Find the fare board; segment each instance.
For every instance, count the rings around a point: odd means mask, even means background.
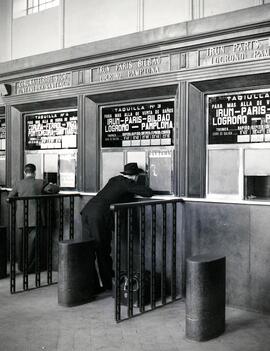
[[[5,150],[6,140],[6,124],[5,117],[0,117],[0,150],[3,151]]]
[[[270,91],[253,91],[251,92],[245,92],[212,96],[208,96],[208,138],[209,144],[224,144],[270,142]]]
[[[154,146],[161,145],[168,146],[173,145],[174,111],[174,101],[169,100],[165,101],[140,103],[129,105],[123,105],[108,107],[102,107],[101,116],[102,114],[102,147],[127,147]]]
[[[28,150],[57,149],[72,149],[77,148],[77,141],[78,119],[76,110],[68,110],[66,111],[60,111],[25,114],[25,149]]]

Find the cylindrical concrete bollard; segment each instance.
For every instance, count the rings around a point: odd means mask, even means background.
[[[7,275],[7,228],[3,226],[0,226],[0,279],[3,278],[5,278]]]
[[[58,303],[63,306],[73,306],[86,303],[92,300],[93,292],[93,279],[94,275],[93,273],[95,257],[94,256],[94,248],[93,241],[64,240],[64,241],[59,242],[59,256],[58,279]]]
[[[198,341],[205,341],[218,336],[224,332],[225,328],[225,306],[226,284],[225,280],[226,264],[226,258],[209,255],[198,255],[187,259],[187,274],[186,297],[186,337]]]

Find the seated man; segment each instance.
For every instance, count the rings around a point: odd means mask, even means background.
[[[82,217],[83,235],[83,239],[89,239],[95,241],[95,250],[96,258],[103,287],[103,289],[112,289],[112,272],[111,245],[113,222],[110,210],[110,205],[116,203],[130,201],[134,198],[134,195],[138,195],[146,197],[151,197],[153,193],[152,189],[146,186],[137,184],[139,174],[143,172],[143,170],[139,169],[137,163],[129,163],[124,166],[124,171],[119,175],[111,178],[105,186],[99,191],[97,195],[90,200],[81,211]],[[97,284],[97,278],[95,283]]]
[[[46,194],[58,193],[59,189],[58,185],[49,183],[42,179],[36,179],[36,166],[30,163],[25,165],[24,170],[24,178],[16,183],[9,194],[7,200],[8,203],[10,198],[18,196],[19,197],[32,196]],[[37,227],[37,201],[33,199],[28,201],[28,227],[26,227],[28,239],[28,273],[31,273],[35,271],[35,242]],[[24,205],[22,200],[19,200],[17,204],[17,218],[16,223],[19,230],[17,237],[17,251],[18,267],[20,271],[23,271],[23,249],[22,240],[24,224]],[[44,212],[42,209],[41,218],[41,225],[40,230],[42,235],[42,229],[45,224],[44,219]],[[41,270],[45,264],[44,259],[40,266]],[[44,258],[44,250],[40,250],[43,257]],[[41,242],[45,242],[44,241],[41,236]]]

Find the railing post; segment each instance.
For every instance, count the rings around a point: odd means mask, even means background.
[[[73,240],[74,238],[74,197],[72,196],[70,196],[70,219],[69,217],[70,223],[70,240]]]
[[[59,199],[59,210],[60,214],[59,223],[59,241],[62,241],[64,236],[64,199],[65,198],[61,197]]]
[[[166,204],[162,204],[162,213],[163,217],[162,224],[163,222],[162,239],[162,268],[161,287],[161,296],[162,304],[165,304],[166,302],[166,248],[167,224],[167,208]]]
[[[128,223],[128,228],[127,232],[128,238],[128,275],[128,317],[132,317],[133,315],[133,218],[132,214],[133,209],[132,208],[128,208],[127,214],[128,218],[127,217]]]
[[[28,244],[29,231],[28,222],[28,214],[29,204],[29,200],[23,200],[23,218],[24,218],[22,238],[23,254],[23,290],[28,290],[28,249],[29,251]]]
[[[151,207],[152,211],[152,234],[151,253],[151,308],[154,309],[156,305],[156,289],[155,285],[156,279],[156,205],[152,205]]]
[[[51,198],[48,198],[47,205],[47,213],[48,217],[47,230],[47,273],[47,280],[48,284],[52,284],[52,202]]]
[[[177,231],[176,225],[177,221],[176,223],[177,212],[176,214],[177,207],[176,203],[173,203],[172,206],[172,212],[173,210],[172,219],[173,223],[172,224],[172,243],[171,266],[171,290],[172,300],[175,300],[176,298],[176,229]]]
[[[10,213],[11,211],[10,218],[10,290],[11,294],[15,293],[16,289],[16,205],[15,201],[11,200],[10,201]]]
[[[140,229],[140,291],[139,304],[140,312],[144,312],[145,310],[145,206],[143,205],[139,207],[140,211],[139,213]]]
[[[40,199],[36,199],[36,207],[37,211],[36,216],[37,224],[36,229],[35,248],[35,281],[36,287],[40,287],[40,257],[41,253],[40,246],[40,236],[42,225],[41,210],[41,206]]]
[[[120,222],[120,216],[119,214],[120,210],[116,210],[114,211],[115,231],[115,278],[115,318],[118,323],[121,319],[121,298],[120,281],[121,259],[121,249]]]

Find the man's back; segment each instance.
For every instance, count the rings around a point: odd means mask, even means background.
[[[9,195],[9,198],[16,196],[20,197],[31,196],[41,195],[43,189],[46,184],[46,181],[39,179],[35,179],[35,177],[26,177],[16,183]],[[29,212],[28,221],[28,227],[32,227],[36,226],[37,219],[36,218],[36,210],[37,212],[36,200],[28,200],[28,214]],[[17,227],[24,227],[24,205],[22,200],[18,200],[17,205]]]
[[[14,191],[16,191],[18,196],[32,196],[39,195],[41,194],[43,189],[47,182],[41,179],[36,179],[33,177],[27,177],[17,182],[15,186]],[[12,192],[11,195],[12,197]]]
[[[152,190],[144,185],[139,185],[133,180],[127,178],[123,176],[119,175],[114,177],[110,179],[103,189],[100,190],[97,195],[88,202],[82,211],[89,210],[89,207],[93,212],[93,205],[96,207],[102,207],[105,209],[109,210],[109,206],[114,203],[131,201],[135,194],[146,197],[152,197]]]

